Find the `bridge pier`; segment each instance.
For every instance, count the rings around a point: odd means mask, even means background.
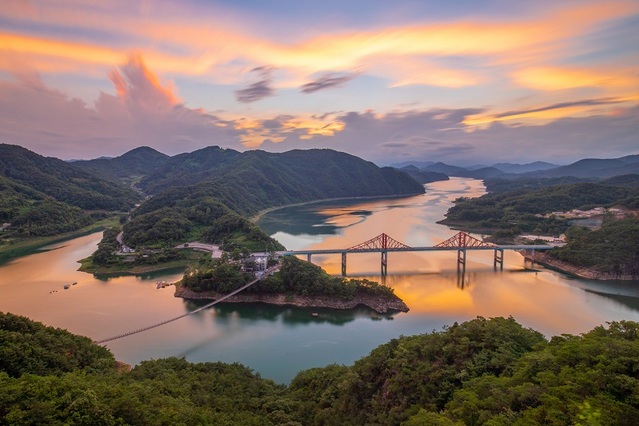
[[[386,276],[387,274],[387,262],[388,252],[384,250],[384,251],[381,252],[381,274],[382,276]]]
[[[346,252],[342,252],[342,259],[341,268],[342,276],[346,276],[346,260],[347,254]]]
[[[461,269],[462,276],[465,272],[466,266],[466,250],[465,248],[463,249],[458,249],[458,256],[457,267],[458,273],[459,273]]]
[[[500,270],[503,271],[503,264],[504,252],[503,248],[498,248],[494,250],[494,270],[497,270],[497,266],[499,263],[500,267]]]
[[[308,253],[307,256],[307,262],[311,263],[311,253]]]

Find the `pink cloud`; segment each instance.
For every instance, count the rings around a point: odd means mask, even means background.
[[[65,158],[90,158],[119,155],[138,146],[147,145],[171,155],[213,145],[243,150],[247,147],[278,151],[305,148],[330,148],[350,153],[382,164],[408,159],[445,161],[453,164],[486,163],[505,161],[547,160],[557,163],[573,161],[584,156],[608,158],[637,152],[637,107],[621,102],[613,112],[594,112],[588,116],[559,118],[542,125],[492,123],[483,128],[472,127],[465,124],[470,117],[491,112],[481,109],[439,109],[398,111],[384,114],[373,111],[334,112],[309,116],[301,114],[275,114],[258,119],[253,117],[222,118],[202,110],[189,108],[182,104],[171,85],[160,80],[145,64],[140,56],[135,56],[109,75],[114,87],[113,94],[103,92],[92,106],[45,85],[35,73],[24,70],[16,74],[13,81],[0,81],[0,142],[18,144],[42,154]],[[529,111],[512,109],[510,115],[521,115],[527,112],[552,111],[566,104],[549,104]],[[573,104],[595,107],[612,102],[608,97],[578,101]]]
[[[19,144],[42,154],[61,156],[65,158],[92,158],[103,155],[119,155],[136,146],[147,145],[170,154],[194,150],[206,145],[217,145],[229,147],[240,147],[237,137],[240,133],[226,121],[204,111],[189,108],[181,104],[172,87],[161,83],[155,74],[148,69],[140,56],[132,56],[127,63],[109,74],[109,79],[113,82],[116,94],[101,93],[93,106],[48,87],[33,73],[16,74],[16,80],[0,82],[0,92],[4,94],[0,101],[0,137],[4,143]]]

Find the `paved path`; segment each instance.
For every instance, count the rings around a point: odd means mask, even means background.
[[[189,248],[199,250],[207,251],[211,252],[213,258],[220,258],[223,252],[220,249],[218,245],[200,243],[198,242],[188,242],[190,243],[180,244],[175,248]]]

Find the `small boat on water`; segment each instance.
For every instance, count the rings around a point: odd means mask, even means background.
[[[312,315],[313,317],[317,317],[320,315],[316,312],[313,312]]]
[[[168,285],[165,281],[159,281],[156,283],[156,287],[157,289],[164,288]]]
[[[65,287],[64,288],[65,290],[70,288],[70,286],[71,285],[67,284],[63,286]]]
[[[77,281],[75,282],[74,282],[71,284],[75,286],[76,284],[77,286]]]

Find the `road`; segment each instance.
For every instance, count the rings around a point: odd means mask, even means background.
[[[211,252],[212,258],[220,258],[223,252],[220,249],[218,245],[200,243],[198,242],[190,242],[178,245],[176,248],[189,248],[199,250],[207,251]]]

